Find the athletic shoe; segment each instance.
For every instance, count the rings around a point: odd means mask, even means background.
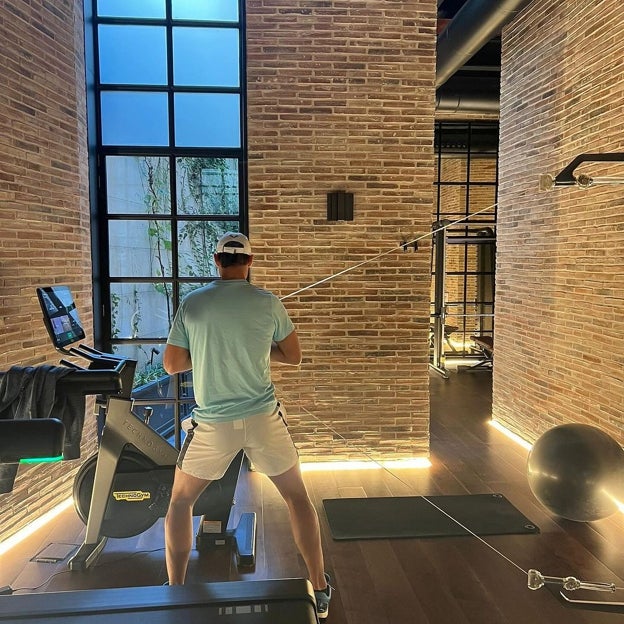
[[[330,584],[330,576],[325,572],[325,577],[327,585],[325,590],[314,590],[317,608],[317,615],[320,621],[328,617],[329,605],[332,594],[332,588]]]

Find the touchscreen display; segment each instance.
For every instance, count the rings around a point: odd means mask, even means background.
[[[36,289],[44,318],[45,324],[53,343],[56,348],[62,348],[85,338],[85,333],[78,314],[70,289],[66,286],[53,286]]]

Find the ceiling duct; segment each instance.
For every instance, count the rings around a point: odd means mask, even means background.
[[[503,27],[512,20],[524,8],[533,0],[468,0],[438,37],[437,44],[437,55],[436,88],[441,86],[493,37],[500,33]]]
[[[436,111],[447,112],[470,111],[480,113],[500,113],[500,101],[498,97],[487,94],[479,95],[467,94],[439,93],[436,94]]]
[[[463,75],[459,72],[452,76],[446,84],[436,91],[436,111],[451,112],[468,111],[486,114],[498,114],[500,110],[500,69],[493,71],[486,75]]]

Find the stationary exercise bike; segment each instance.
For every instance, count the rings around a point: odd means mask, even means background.
[[[62,364],[82,373],[84,383],[88,385],[88,371],[110,370],[113,377],[111,386],[96,399],[96,406],[104,422],[97,454],[87,459],[76,475],[73,491],[74,503],[77,513],[86,525],[86,535],[82,545],[69,561],[69,569],[86,569],[96,560],[109,538],[123,538],[141,534],[167,513],[178,450],[147,425],[152,409],[146,406],[143,418],[134,413],[131,392],[137,361],[100,351],[83,344],[72,346],[85,336],[70,290],[63,285],[37,289],[45,324],[55,347],[63,353],[88,360],[88,368],[61,359]],[[243,513],[236,529],[227,529],[239,474],[247,466],[242,450],[220,480],[212,482],[196,503],[192,514],[202,516],[196,538],[196,548],[200,550],[234,544],[238,566],[254,566],[255,560],[256,513]],[[83,394],[96,394],[102,392],[101,382],[93,393],[83,389]]]

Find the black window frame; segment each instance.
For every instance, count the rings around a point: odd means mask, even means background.
[[[467,310],[469,306],[483,306],[491,310],[492,323],[495,303],[495,295],[493,291],[491,301],[468,301],[469,280],[484,276],[490,276],[495,280],[495,267],[490,271],[468,270],[470,242],[462,242],[462,238],[468,239],[475,231],[475,226],[486,231],[491,230],[495,238],[497,215],[497,203],[499,176],[499,122],[487,120],[470,121],[462,120],[441,120],[435,122],[434,146],[436,163],[435,198],[433,220],[436,224],[445,220],[452,222],[464,219],[447,231],[447,238],[455,238],[463,247],[463,271],[446,271],[446,276],[451,276],[460,280],[463,293],[463,300],[446,301],[446,305],[462,309],[465,315],[471,314]],[[493,194],[492,210],[475,216],[471,216],[478,210],[471,207],[471,191],[478,188],[492,188]],[[495,174],[492,180],[471,180],[471,162],[479,158],[486,158],[495,160]],[[451,180],[443,179],[443,162],[444,158],[466,158],[465,176],[462,180]],[[465,197],[461,209],[454,211],[445,211],[443,203],[443,188],[465,187]],[[459,318],[457,333],[464,345],[470,343],[470,334],[475,333],[468,320],[469,316],[454,315],[452,311],[447,311],[447,316]],[[447,342],[444,346],[445,352],[455,357],[468,357],[472,354],[470,350],[458,352],[451,351]],[[478,333],[493,336],[493,326]],[[435,280],[435,264],[432,257],[431,270],[432,280]],[[432,301],[431,305],[432,311],[436,304]]]
[[[171,283],[172,289],[173,315],[177,310],[180,299],[180,284],[210,282],[214,277],[179,277],[176,225],[179,221],[231,221],[239,231],[249,235],[247,166],[245,0],[238,0],[238,22],[179,19],[172,19],[172,0],[165,0],[165,18],[149,18],[103,17],[97,16],[97,0],[85,0],[85,40],[87,75],[87,105],[89,152],[94,321],[94,338],[97,348],[110,353],[117,346],[130,344],[153,345],[162,344],[167,338],[115,338],[112,334],[111,287],[113,283]],[[106,163],[108,156],[156,156],[169,158],[170,171],[171,212],[157,218],[172,221],[172,274],[171,278],[155,277],[111,277],[109,270],[109,222],[122,219],[145,219],[145,215],[107,214]],[[98,27],[104,24],[166,27],[167,53],[167,85],[101,84],[99,73],[100,60],[99,55]],[[173,78],[173,31],[175,27],[234,28],[239,31],[239,87],[175,86]],[[138,91],[167,93],[168,102],[169,146],[143,146],[102,145],[101,93],[105,91]],[[239,96],[240,147],[235,148],[175,147],[174,98],[177,93],[233,93]],[[196,215],[178,214],[176,190],[176,159],[182,157],[235,159],[238,164],[238,187],[239,211],[237,215]],[[182,404],[190,405],[179,374],[174,376],[173,398],[160,401],[144,401],[152,405],[160,402],[173,405],[173,423],[158,433],[167,436],[175,431],[176,444],[179,444],[179,419]]]

